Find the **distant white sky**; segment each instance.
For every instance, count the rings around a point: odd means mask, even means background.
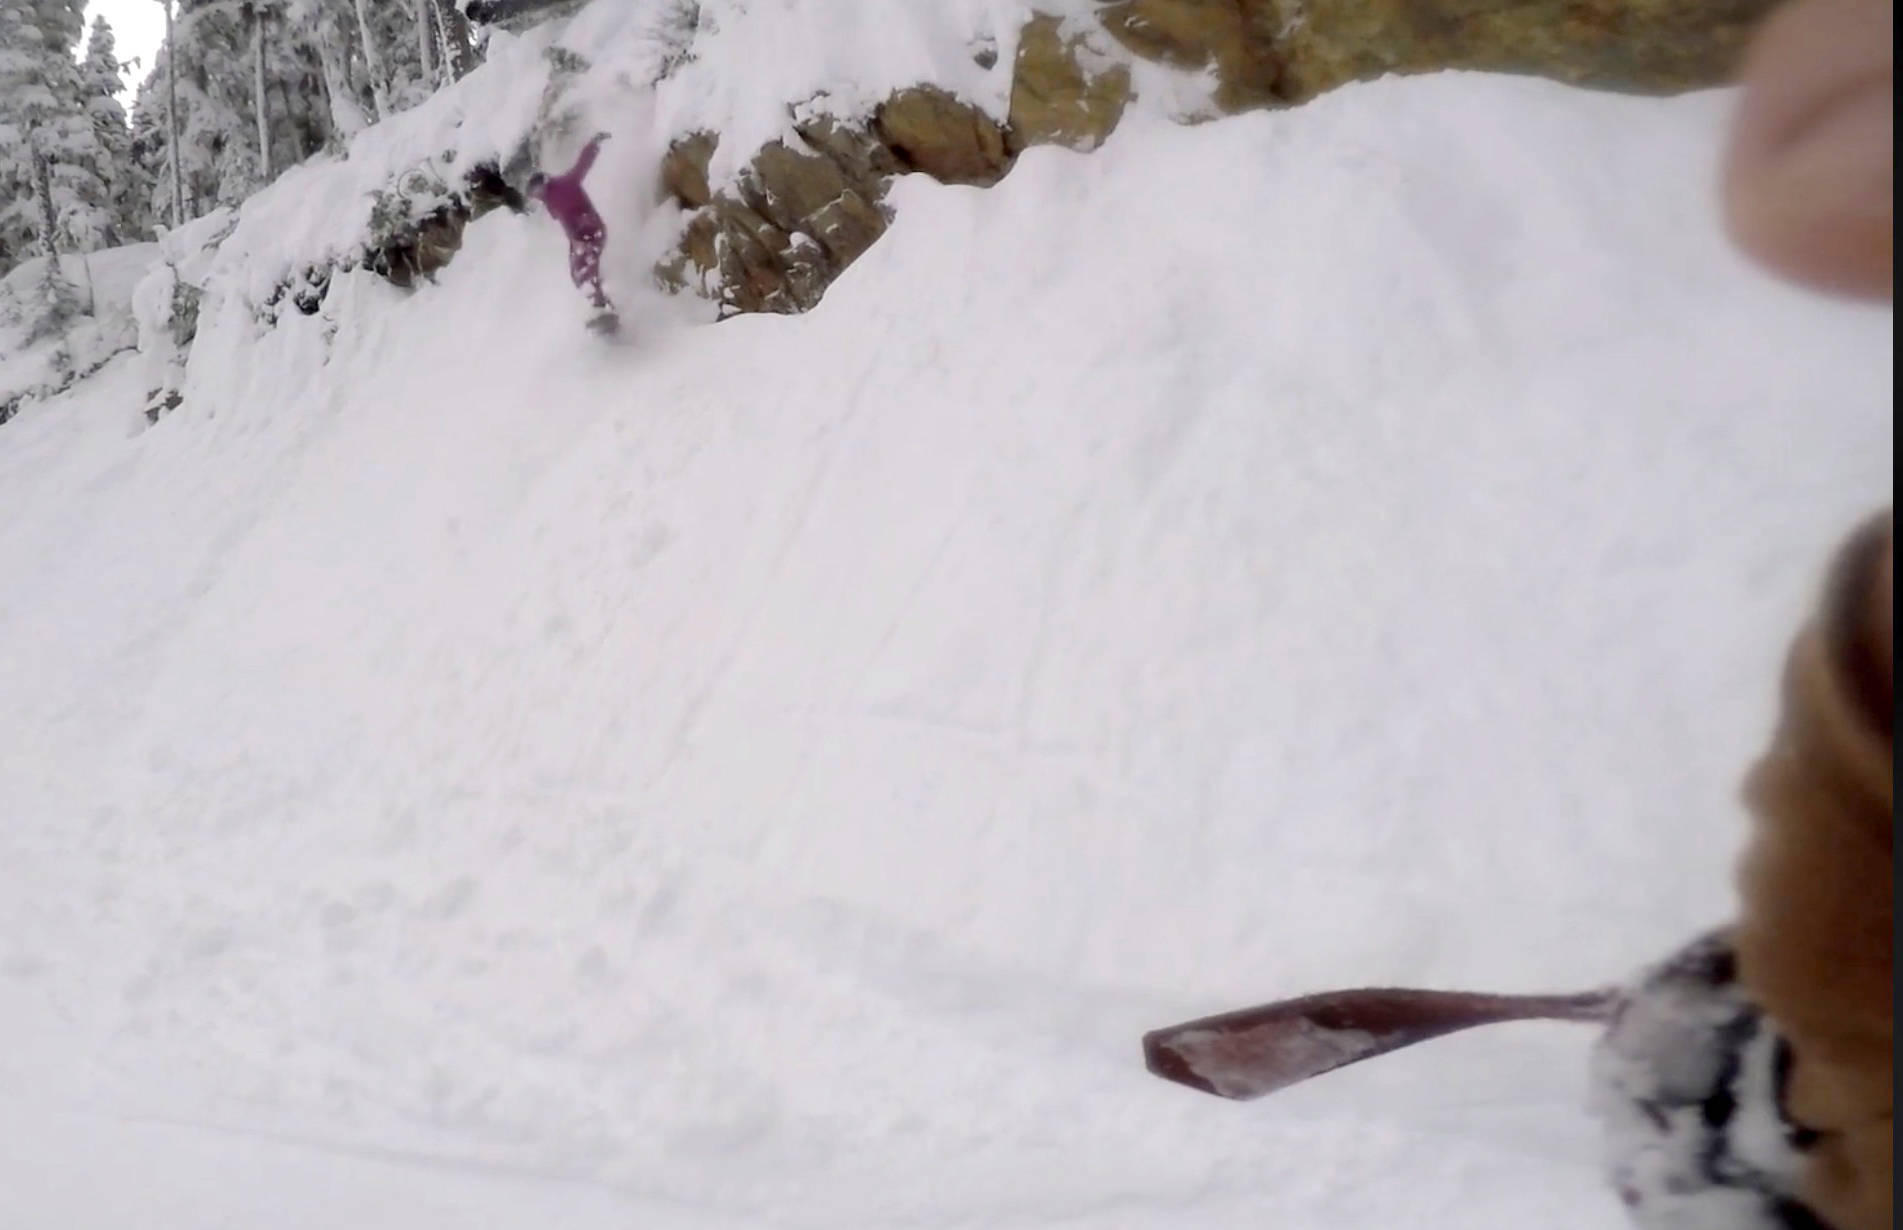
[[[164,12],[159,0],[89,0],[86,18],[88,29],[96,16],[103,15],[114,30],[117,56],[122,60],[137,59],[139,63],[125,71],[126,92],[123,98],[129,104],[138,85],[151,70],[156,52],[164,39]]]

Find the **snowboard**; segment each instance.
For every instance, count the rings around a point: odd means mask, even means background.
[[[588,319],[587,327],[591,333],[607,338],[618,338],[621,334],[621,322],[618,313],[610,307],[598,311]]]

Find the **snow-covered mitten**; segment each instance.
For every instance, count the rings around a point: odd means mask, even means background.
[[[1592,1059],[1593,1109],[1604,1124],[1608,1174],[1640,1230],[1828,1230],[1827,1224],[1796,1195],[1806,1154],[1817,1136],[1790,1118],[1784,1101],[1791,1060],[1789,1047],[1738,983],[1736,958],[1729,932],[1707,934],[1645,973],[1622,999]]]

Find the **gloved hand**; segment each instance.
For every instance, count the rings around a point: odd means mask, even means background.
[[[1756,825],[1743,870],[1738,945],[1743,986],[1789,1040],[1793,1056],[1787,1101],[1793,1114],[1823,1134],[1805,1176],[1808,1201],[1838,1230],[1885,1230],[1892,1225],[1893,1063],[1892,975],[1894,754],[1893,516],[1887,511],[1859,528],[1837,555],[1820,609],[1796,642],[1787,664],[1779,725],[1770,747],[1751,773],[1747,794]]]
[[[1790,1061],[1788,1043],[1738,983],[1732,937],[1721,931],[1701,938],[1646,972],[1631,987],[1592,1056],[1591,1103],[1602,1124],[1608,1174],[1638,1230],[1681,1230],[1695,1226],[1747,1230],[1792,1230],[1825,1225],[1805,1202],[1802,1182],[1818,1142],[1816,1130],[1792,1116],[1784,1098],[1783,1075]]]

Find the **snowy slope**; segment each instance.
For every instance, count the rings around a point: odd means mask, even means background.
[[[992,191],[902,183],[895,226],[809,316],[695,325],[641,302],[633,348],[607,349],[574,328],[575,300],[545,221],[490,215],[437,285],[406,298],[365,274],[339,279],[320,314],[261,333],[235,301],[202,322],[185,405],[148,433],[128,434],[142,385],[129,358],[62,400],[27,408],[0,438],[0,1116],[0,1225],[271,1225],[793,1227],[1616,1227],[1581,1105],[1586,1034],[1533,1026],[1450,1040],[1245,1107],[1195,1097],[1141,1071],[1141,1031],[1221,1007],[1353,981],[1567,989],[1619,976],[1727,911],[1736,773],[1765,730],[1777,657],[1830,541],[1891,488],[1891,316],[1815,304],[1744,270],[1714,235],[1708,184],[1727,99],[1624,100],[1522,81],[1448,75],[1348,89],[1301,110],[1184,129],[1138,114],[1095,156],[1036,149]],[[616,153],[631,166],[669,134],[660,115]]]

